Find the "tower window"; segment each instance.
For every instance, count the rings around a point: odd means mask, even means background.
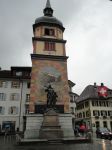
[[[54,36],[54,29],[51,29],[45,28],[45,35],[52,36]]]
[[[45,42],[45,50],[48,51],[55,51],[55,43],[51,42]]]

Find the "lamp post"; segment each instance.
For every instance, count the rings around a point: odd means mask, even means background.
[[[19,110],[19,130],[20,132],[21,122],[21,114],[22,100],[22,95],[23,91],[22,93],[23,89],[23,83],[22,76],[22,72],[17,72],[16,75],[18,77],[20,84],[20,97]]]
[[[23,82],[24,81],[20,80],[20,85],[21,89],[20,94],[21,92],[20,97],[20,102],[19,115],[19,129],[20,131],[21,123],[21,111],[22,103],[22,99],[23,87]]]

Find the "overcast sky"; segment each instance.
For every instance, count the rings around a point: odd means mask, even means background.
[[[66,46],[67,56],[69,56],[68,63],[68,75],[69,79],[73,81],[76,85],[74,88],[74,92],[80,94],[84,89],[87,85],[96,83],[99,84],[102,82],[108,87],[112,89],[112,1],[106,0],[51,0],[51,5],[54,10],[54,16],[63,22],[63,24],[66,29],[64,33],[64,38],[67,42]],[[37,17],[43,16],[43,10],[46,4],[46,0],[0,0],[0,65],[3,70],[10,69],[11,66],[31,66],[31,60],[30,55],[32,52],[32,38],[33,34],[32,25]]]

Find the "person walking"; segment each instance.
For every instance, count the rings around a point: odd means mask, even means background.
[[[81,124],[79,129],[82,136],[84,136],[86,129],[86,127],[84,123],[82,124]]]

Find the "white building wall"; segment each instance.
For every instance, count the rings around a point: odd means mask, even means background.
[[[26,80],[22,81],[20,81],[21,83],[20,82],[20,87],[18,88],[11,88],[11,82],[13,81],[9,80],[5,80],[7,81],[7,87],[0,87],[0,93],[5,93],[6,95],[6,99],[3,101],[0,100],[0,106],[5,108],[4,113],[5,114],[0,114],[0,124],[2,127],[2,123],[5,121],[14,121],[15,123],[15,128],[16,130],[18,126],[22,132],[23,128],[23,115],[25,115],[25,110],[26,98],[26,94],[29,94],[30,92],[30,91],[27,87],[27,82]],[[18,110],[17,114],[9,114],[9,108],[12,106],[14,106],[18,108]],[[17,100],[11,100],[10,98],[12,93],[18,93],[19,95],[19,99]],[[21,114],[20,112],[21,110]]]
[[[96,131],[96,126],[94,126],[96,123],[98,121],[100,125],[100,127],[103,127],[104,126],[103,123],[105,120],[107,123],[107,127],[111,130],[112,130],[110,124],[111,121],[112,123],[112,118],[111,117],[107,115],[106,118],[102,118],[104,117],[100,115],[102,114],[100,114],[99,118],[95,118],[95,116],[93,116],[93,110],[97,110],[101,112],[102,110],[105,111],[112,111],[112,105],[110,105],[107,107],[103,106],[105,107],[101,106],[92,106],[92,101],[91,99],[90,104],[91,115],[91,119],[93,126],[93,130]],[[110,102],[112,101],[111,99]]]

